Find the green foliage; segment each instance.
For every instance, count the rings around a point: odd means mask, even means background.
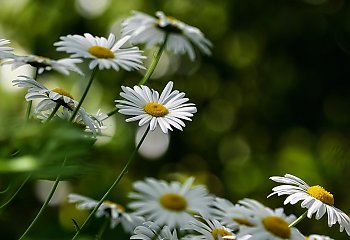
[[[266,199],[273,185],[267,178],[273,175],[282,175],[288,172],[299,176],[308,182],[321,184],[334,194],[337,207],[350,214],[348,185],[349,157],[350,84],[348,67],[350,47],[350,5],[348,1],[314,0],[295,1],[219,0],[120,1],[110,0],[101,14],[93,14],[79,8],[79,1],[56,0],[46,1],[23,0],[19,1],[2,0],[0,12],[0,38],[5,37],[29,53],[49,56],[53,58],[66,57],[61,53],[57,53],[52,45],[62,35],[87,33],[106,36],[110,32],[119,33],[119,28],[115,26],[134,9],[152,14],[157,10],[161,10],[201,29],[213,43],[213,56],[200,58],[197,62],[190,62],[185,56],[169,60],[166,73],[160,78],[151,80],[150,85],[157,89],[169,80],[173,80],[177,89],[181,89],[197,105],[198,113],[184,131],[171,133],[171,145],[166,154],[155,161],[139,156],[136,163],[132,165],[121,186],[111,197],[121,202],[128,202],[127,195],[132,181],[147,176],[160,177],[170,179],[185,175],[194,175],[198,181],[207,184],[212,192],[235,201],[245,197],[257,198],[270,207],[281,207],[282,199]],[[105,143],[93,145],[95,140],[76,127],[60,121],[53,121],[43,125],[33,122],[23,123],[25,105],[22,93],[8,92],[5,86],[11,79],[5,78],[5,70],[0,69],[1,93],[0,154],[0,185],[5,195],[9,193],[6,188],[12,182],[16,187],[27,174],[33,175],[33,180],[16,201],[0,214],[0,232],[4,239],[16,239],[28,222],[27,214],[32,216],[39,205],[31,188],[35,184],[34,179],[53,179],[59,174],[68,179],[72,179],[72,190],[97,198],[106,190],[100,186],[107,186],[124,165],[134,146],[135,125],[126,125],[120,115],[114,118],[117,129]],[[94,110],[101,105],[106,113],[114,108],[114,99],[118,98],[121,85],[133,86],[142,78],[141,74],[106,71],[99,73],[85,104]],[[59,209],[53,207],[41,221],[48,228],[33,228],[33,239],[41,239],[54,233],[63,238],[73,233],[60,222],[67,222],[67,214],[50,222],[52,215],[56,216]],[[326,222],[310,221],[300,227],[303,232],[310,233],[311,229],[338,239],[344,239],[344,235],[334,228],[326,229]],[[55,73],[48,73],[43,80],[51,84],[53,79],[76,91],[77,85],[85,86],[86,81],[73,74],[65,81]],[[106,234],[106,239],[113,239],[115,232],[110,229]],[[289,209],[290,213],[301,214],[302,210]],[[15,222],[14,216],[26,216]],[[62,167],[65,158],[67,163]]]
[[[12,125],[6,125],[2,132],[2,141],[7,143],[2,148],[2,157],[0,161],[0,172],[3,174],[31,173],[34,177],[49,179],[56,178],[57,174],[59,173],[66,177],[79,175],[84,169],[80,163],[87,154],[95,140],[89,134],[85,133],[79,128],[62,120],[56,120],[43,124],[38,124],[38,122],[30,122],[16,126]],[[62,169],[62,162],[66,159],[67,164]]]

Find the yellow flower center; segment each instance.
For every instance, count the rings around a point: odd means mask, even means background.
[[[316,186],[312,186],[307,189],[307,193],[311,195],[313,197],[319,200],[325,204],[333,206],[334,204],[334,199],[332,194],[324,189],[324,188],[318,185],[314,185]]]
[[[116,208],[122,212],[125,212],[125,208],[121,205],[108,200],[105,200],[104,203],[111,206]]]
[[[68,92],[64,90],[61,88],[57,88],[50,90],[54,92],[55,92],[63,96],[66,96],[72,99],[74,99],[72,95]]]
[[[254,226],[253,224],[246,219],[237,218],[233,218],[233,221],[237,222],[238,224],[251,227]]]
[[[144,111],[149,114],[155,117],[164,117],[167,113],[168,115],[168,110],[164,105],[154,102],[148,102],[144,107]]]
[[[230,232],[222,228],[215,228],[217,229],[213,229],[211,232],[212,235],[215,240],[218,240],[220,235],[222,237],[228,236],[232,236],[234,235]]]
[[[162,195],[160,198],[160,202],[163,207],[172,211],[183,211],[185,210],[187,206],[187,202],[185,198],[182,196],[175,193],[169,193]]]
[[[170,33],[174,33],[181,34],[183,32],[182,29],[179,28],[176,23],[179,21],[174,17],[170,16],[166,16],[166,18],[169,22],[168,24],[164,26],[160,26],[159,23],[160,22],[158,19],[158,22],[156,26],[157,27],[166,32]]]
[[[49,61],[52,60],[46,57],[40,56],[34,56],[33,55],[32,60],[28,60],[27,63],[34,67],[39,68],[46,68],[44,67],[50,66]]]
[[[175,18],[176,17],[171,16],[167,16],[167,19],[171,22],[179,21]]]
[[[268,216],[263,219],[262,222],[266,230],[270,232],[276,236],[281,238],[284,239],[289,239],[291,234],[291,231],[289,227],[287,222],[283,219],[279,217],[275,216]]]
[[[108,59],[109,58],[114,58],[115,56],[113,52],[108,48],[102,47],[103,46],[99,46],[95,45],[97,46],[93,46],[88,49],[88,52],[94,56],[98,58]]]
[[[36,56],[37,59],[42,60],[49,60],[51,59],[46,57],[40,56]]]

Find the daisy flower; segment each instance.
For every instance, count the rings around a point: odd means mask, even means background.
[[[146,180],[136,182],[133,186],[136,191],[129,194],[131,198],[135,199],[135,201],[130,203],[129,207],[135,210],[135,214],[143,216],[147,219],[152,221],[156,224],[161,225],[166,225],[171,229],[182,226],[185,223],[194,219],[193,214],[197,213],[206,214],[208,213],[213,199],[208,193],[205,187],[201,185],[193,187],[192,186],[194,178],[190,178],[182,185],[178,182],[174,182],[168,183],[164,181],[151,178],[146,178]]]
[[[50,115],[50,114],[58,104],[63,107],[63,111],[57,111],[56,114],[61,118],[66,119],[72,115],[72,113],[78,105],[78,102],[74,100],[73,96],[68,92],[60,88],[56,88],[51,90],[47,89],[45,86],[31,78],[26,76],[19,76],[18,79],[12,81],[14,86],[23,87],[27,87],[28,91],[24,98],[28,101],[40,100],[36,106],[34,113],[37,114],[42,113],[42,114],[39,118],[43,119],[47,119]],[[88,127],[94,134],[98,131],[100,131],[100,127],[102,123],[98,118],[91,115],[86,112],[84,108],[80,108],[77,115],[74,120],[75,123],[83,123],[83,125]],[[50,113],[43,113],[46,111]]]
[[[216,197],[213,206],[212,215],[217,219],[223,224],[231,229],[235,230],[237,229],[241,226],[253,226],[253,224],[250,220],[250,217],[255,214],[249,209],[239,204],[234,204],[228,200],[222,198]]]
[[[322,235],[312,234],[312,235],[307,236],[309,237],[305,237],[305,240],[335,240],[327,236]]]
[[[170,16],[166,16],[163,12],[159,11],[156,13],[157,19],[144,13],[138,12],[133,12],[133,15],[124,20],[122,24],[123,29],[122,30],[123,35],[131,35],[130,41],[134,44],[144,44],[148,48],[152,48],[153,46],[163,44],[167,36],[166,45],[166,50],[175,54],[187,54],[192,61],[196,58],[194,46],[198,48],[202,52],[207,55],[210,55],[210,48],[212,45],[210,41],[206,39],[201,31],[197,28],[186,24]]]
[[[280,208],[273,210],[263,205],[257,201],[252,199],[243,199],[238,203],[247,208],[249,213],[253,212],[255,214],[250,216],[250,221],[253,226],[241,226],[238,235],[240,237],[250,235],[249,240],[279,240],[283,239],[296,240],[305,240],[304,236],[294,227],[289,227],[289,224],[297,218],[293,215],[287,216],[284,213],[282,208]]]
[[[156,224],[150,221],[147,221],[141,225],[136,227],[134,231],[134,235],[130,237],[130,239],[141,240],[151,240],[155,239],[170,240],[178,240],[177,233],[176,229],[174,229],[172,233],[168,226],[163,226],[165,227],[161,228]]]
[[[103,202],[101,206],[98,209],[95,214],[96,217],[110,217],[110,228],[115,228],[119,224],[121,224],[124,230],[129,233],[132,233],[135,227],[141,224],[144,220],[142,217],[131,214],[125,212],[125,208],[121,205],[107,200]],[[68,194],[68,203],[76,203],[76,209],[86,209],[90,210],[94,209],[97,205],[98,201],[87,197],[76,194]]]
[[[9,61],[2,63],[5,64],[11,64],[12,66],[12,70],[24,65],[28,64],[38,69],[38,73],[41,74],[45,71],[55,70],[56,71],[63,74],[68,75],[70,71],[76,72],[77,73],[81,75],[83,75],[83,74],[80,69],[76,66],[77,63],[81,63],[82,61],[81,59],[73,58],[74,59],[69,58],[65,58],[57,60],[55,60],[45,57],[33,55],[23,56],[18,56],[14,54],[12,54],[12,55],[8,57]]]
[[[269,178],[272,180],[279,183],[283,184],[272,189],[273,193],[268,196],[269,197],[275,194],[279,196],[284,195],[288,195],[284,202],[285,205],[289,203],[293,205],[302,200],[301,207],[303,208],[307,208],[307,217],[311,218],[314,213],[317,220],[321,218],[327,212],[328,219],[328,223],[329,227],[330,227],[338,222],[340,226],[340,230],[341,232],[345,229],[348,235],[350,236],[350,220],[349,216],[339,209],[334,206],[334,200],[333,195],[322,187],[318,185],[310,186],[299,178],[290,174],[285,174],[284,177],[275,176]]]
[[[232,230],[222,225],[218,220],[214,219],[210,220],[203,217],[203,221],[199,221],[195,219],[190,222],[189,222],[181,229],[185,230],[189,230],[197,232],[200,235],[190,235],[184,238],[184,239],[189,240],[215,240],[232,239],[236,239],[236,237]]]
[[[11,42],[10,41],[5,39],[0,39],[0,58],[5,58],[10,56],[13,54],[9,53],[14,49],[5,45],[7,45]]]
[[[118,40],[117,41],[115,35],[111,33],[107,39],[103,37],[95,37],[88,33],[85,33],[84,36],[78,35],[71,35],[60,37],[61,41],[54,43],[57,48],[57,51],[64,51],[71,54],[71,57],[76,58],[82,58],[91,60],[89,66],[90,70],[98,66],[101,69],[108,69],[112,68],[117,71],[122,68],[128,71],[140,69],[144,69],[142,60],[145,59],[138,47],[126,47],[122,48],[131,36],[126,36]]]
[[[31,101],[39,99],[43,99],[37,104],[35,111],[36,114],[42,111],[50,110],[54,108],[58,104],[72,111],[78,104],[70,93],[60,88],[56,88],[51,90],[47,89],[44,85],[27,76],[19,76],[17,79],[12,81],[14,86],[23,87],[27,87],[28,91],[25,97],[27,101]]]
[[[173,82],[170,81],[163,90],[160,96],[158,92],[143,85],[132,88],[123,86],[122,87],[123,92],[119,95],[127,100],[116,100],[115,102],[119,103],[116,106],[121,114],[134,116],[125,120],[128,122],[139,120],[139,127],[145,124],[149,124],[151,132],[159,125],[159,126],[165,134],[174,127],[180,130],[185,126],[184,120],[192,121],[190,119],[197,110],[193,103],[186,103],[189,99],[184,97],[185,93],[176,90],[172,91],[173,86]]]

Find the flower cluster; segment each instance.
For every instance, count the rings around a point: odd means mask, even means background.
[[[9,46],[11,42],[5,39],[0,39],[0,53],[1,65],[10,65],[12,70],[27,65],[34,68],[35,76],[19,75],[12,82],[14,86],[25,89],[26,93],[24,97],[27,102],[26,122],[37,118],[43,125],[52,120],[69,122],[81,129],[84,137],[90,137],[94,140],[102,134],[102,130],[106,129],[105,120],[117,112],[130,117],[125,122],[139,121],[139,126],[148,126],[145,137],[148,131],[154,131],[157,127],[165,134],[174,129],[183,130],[186,121],[190,121],[197,109],[194,103],[190,103],[183,92],[173,89],[174,83],[170,80],[160,93],[146,85],[158,62],[163,50],[169,51],[175,54],[182,54],[187,53],[192,61],[195,57],[195,48],[208,55],[210,51],[211,44],[199,30],[173,18],[165,16],[163,12],[157,12],[158,19],[146,17],[152,19],[151,27],[145,18],[146,14],[137,13],[123,22],[119,40],[113,32],[106,37],[94,36],[90,33],[61,36],[58,41],[53,44],[57,51],[67,53],[68,57],[56,60],[40,55],[18,55],[15,49]],[[110,226],[113,228],[120,223],[127,232],[131,233],[136,226],[140,226],[146,221],[153,221],[157,224],[167,224],[169,228],[163,228],[167,236],[176,236],[176,232],[166,232],[181,226],[184,221],[195,220],[193,213],[208,215],[212,198],[203,186],[191,187],[194,179],[190,179],[182,186],[178,183],[169,184],[149,178],[145,183],[139,182],[135,183],[135,191],[129,195],[137,200],[128,206],[133,209],[133,213],[127,213],[121,205],[108,201],[104,197],[117,185],[113,183],[103,198],[98,201],[76,194],[70,194],[68,201],[76,204],[79,209],[93,209],[93,214],[98,217],[110,217]],[[83,105],[98,71],[109,69],[117,71],[128,71],[147,70],[143,63],[145,56],[136,44],[143,44],[147,47],[159,46],[158,55],[138,85],[132,86],[121,86],[120,99],[115,100],[115,108],[108,114],[103,114],[99,109],[95,115],[87,112]],[[64,75],[68,75],[72,72],[89,79],[78,100],[68,91],[59,86],[49,87],[44,73],[52,70]],[[155,196],[152,204],[143,203],[150,193]],[[90,73],[83,72],[78,64],[87,64]],[[145,192],[144,188],[151,190],[154,186],[161,192]],[[152,206],[157,201],[157,197],[161,197],[160,205]],[[128,163],[119,175],[123,176],[127,169]],[[20,239],[25,236],[33,224],[31,224]],[[54,189],[48,196],[48,202],[53,195]],[[154,36],[146,38],[142,37],[150,34]],[[142,143],[143,138],[138,145],[136,151]],[[66,158],[61,165],[65,166]],[[57,176],[56,187],[59,181]]]
[[[104,121],[114,114],[118,113],[127,116],[125,122],[138,122],[139,127],[146,126],[146,130],[127,163],[105,194],[98,200],[78,194],[69,194],[68,202],[76,205],[78,210],[92,210],[82,227],[76,223],[77,231],[73,239],[82,231],[92,216],[107,219],[112,230],[120,225],[131,239],[150,240],[156,239],[169,240],[222,240],[226,239],[243,240],[278,240],[282,239],[297,240],[326,240],[330,237],[315,234],[303,235],[296,226],[304,217],[320,219],[326,215],[329,227],[339,223],[340,232],[345,231],[350,237],[350,219],[348,215],[334,206],[334,196],[319,185],[310,186],[298,177],[288,174],[283,177],[271,177],[272,181],[283,184],[273,188],[269,197],[287,195],[284,204],[295,204],[301,201],[301,207],[306,209],[305,213],[298,218],[292,214],[287,216],[283,208],[273,209],[254,199],[245,198],[234,203],[227,199],[218,197],[210,193],[204,185],[195,185],[193,176],[182,182],[176,181],[168,182],[150,177],[134,182],[133,190],[129,192],[129,202],[124,206],[106,199],[126,173],[131,162],[149,132],[158,129],[165,135],[176,129],[181,131],[186,127],[185,121],[191,121],[197,111],[197,106],[188,99],[185,93],[174,89],[174,81],[168,81],[160,91],[147,85],[164,49],[174,54],[187,55],[191,61],[196,59],[198,51],[210,56],[212,44],[199,29],[158,11],[155,17],[136,11],[123,21],[119,40],[113,32],[106,37],[94,36],[90,33],[62,36],[53,44],[58,52],[63,52],[69,55],[65,58],[54,60],[50,58],[31,54],[26,56],[16,55],[8,40],[0,38],[0,53],[1,65],[10,65],[15,69],[24,65],[29,65],[35,69],[35,76],[19,75],[12,81],[13,85],[26,90],[24,98],[27,102],[26,122],[38,118],[43,125],[52,120],[65,121],[78,129],[84,138],[95,141],[107,127]],[[112,110],[108,115],[98,110],[96,114],[90,114],[83,105],[97,73],[107,69],[118,71],[147,70],[138,85],[122,86],[118,98],[111,102]],[[64,75],[77,74],[81,77],[89,76],[84,89],[79,89],[81,95],[78,101],[69,91],[57,86],[49,89],[44,73],[52,70]],[[149,48],[159,47],[148,70],[143,63],[146,57],[137,44]],[[42,208],[47,206],[55,190],[54,187]],[[86,72],[81,71],[79,64],[86,64]],[[31,224],[20,238],[24,237],[33,225]],[[58,174],[55,186],[57,187],[61,175]],[[65,167],[66,158],[64,159],[61,168]]]
[[[283,208],[272,209],[253,199],[244,198],[235,204],[227,199],[217,197],[209,193],[203,185],[193,185],[194,178],[189,178],[182,184],[176,181],[168,182],[147,177],[144,181],[138,181],[133,184],[134,191],[129,194],[131,200],[128,206],[130,214],[128,225],[122,226],[126,232],[130,232],[130,228],[134,228],[134,233],[130,239],[150,240],[157,239],[172,240],[176,239],[191,240],[216,240],[220,239],[259,240],[279,240],[286,239],[295,240],[316,239],[324,240],[331,239],[330,237],[314,234],[307,236],[302,234],[295,226],[298,221],[295,215],[286,215]],[[96,213],[96,217],[105,216],[110,218],[112,229],[116,226],[115,222],[121,222],[126,210],[115,203],[103,202]],[[77,203],[77,209],[93,209],[96,204],[96,200],[74,194],[68,196],[69,202]],[[342,229],[348,230],[350,226],[349,217],[339,210],[335,210],[328,215],[330,219],[341,219],[336,216],[342,215],[343,221],[338,221]],[[287,174],[287,179],[277,178],[281,181],[286,182],[291,179],[301,182],[299,178]],[[318,211],[323,207],[307,205],[308,211]]]

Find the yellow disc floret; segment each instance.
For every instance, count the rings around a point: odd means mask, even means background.
[[[121,205],[108,200],[104,200],[106,201],[102,202],[115,208],[116,208],[122,212],[125,212],[125,208]]]
[[[107,48],[100,46],[95,45],[95,46],[90,47],[88,50],[89,53],[98,58],[106,59],[110,59],[115,57],[114,53],[108,48]]]
[[[262,222],[266,230],[270,232],[274,235],[283,239],[289,239],[291,234],[291,231],[289,227],[287,222],[283,219],[277,216],[268,216],[264,218],[263,218]]]
[[[156,27],[157,27],[162,30],[168,33],[182,34],[183,31],[182,30],[179,26],[179,21],[174,17],[170,16],[166,16],[167,22],[169,24],[164,25],[161,26],[160,24],[161,20],[158,20]]]
[[[212,235],[215,240],[218,240],[220,235],[222,237],[229,236],[233,236],[233,233],[230,232],[223,228],[215,228],[217,229],[213,229],[211,232]]]
[[[51,90],[51,91],[55,92],[63,96],[70,97],[68,98],[74,99],[72,95],[68,92],[61,88],[56,88]]]
[[[311,196],[319,200],[325,204],[333,206],[334,204],[334,199],[332,194],[324,189],[324,188],[318,185],[314,185],[316,186],[312,186],[307,189],[307,193]]]
[[[232,220],[239,224],[240,225],[248,226],[250,227],[254,226],[249,220],[241,218],[233,218]]]
[[[178,194],[174,193],[166,193],[160,197],[160,204],[165,208],[172,211],[183,211],[185,210],[187,206],[187,202],[185,198],[182,196]]]
[[[144,111],[149,114],[155,117],[163,117],[168,114],[168,110],[164,105],[154,102],[148,102],[144,107]]]
[[[44,60],[48,60],[48,61],[52,59],[42,56],[35,56],[34,60],[35,58],[40,61]]]

